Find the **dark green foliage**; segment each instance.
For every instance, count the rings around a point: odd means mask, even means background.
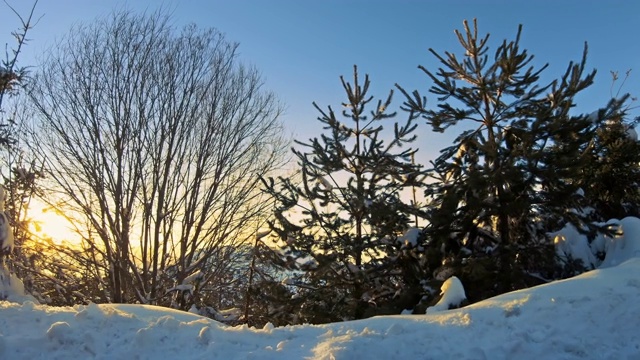
[[[429,199],[429,225],[425,230],[431,245],[429,266],[434,275],[455,273],[468,287],[478,287],[469,291],[469,298],[474,301],[499,293],[535,284],[542,278],[551,277],[555,271],[554,248],[545,233],[561,228],[568,221],[585,231],[589,230],[587,218],[581,210],[585,204],[579,192],[583,170],[589,163],[589,151],[595,129],[620,109],[621,101],[613,101],[601,110],[597,118],[572,114],[575,96],[593,83],[595,72],[585,73],[586,47],[580,63],[570,63],[563,77],[545,84],[540,84],[540,76],[546,65],[538,69],[533,66],[533,57],[520,47],[521,26],[514,40],[502,42],[493,54],[489,52],[488,41],[489,35],[479,38],[475,21],[472,29],[465,21],[464,32],[456,32],[465,53],[461,56],[447,52],[443,56],[430,49],[443,66],[436,72],[420,67],[434,83],[429,92],[436,95],[440,103],[433,109],[428,108],[418,92],[410,94],[400,88],[406,97],[404,109],[422,117],[438,133],[453,127],[460,132],[452,146],[442,150],[430,171],[433,181],[428,184],[426,194]]]
[[[406,288],[408,271],[417,261],[397,238],[409,228],[414,216],[423,216],[421,211],[401,198],[402,190],[421,186],[424,172],[410,160],[415,150],[405,146],[415,140],[415,118],[411,117],[402,125],[395,123],[391,134],[383,134],[383,127],[396,115],[386,111],[391,103],[392,92],[385,101],[378,101],[372,111],[367,110],[373,101],[367,94],[370,82],[367,76],[362,85],[354,68],[354,82],[350,83],[341,78],[348,100],[343,105],[343,121],[339,120],[331,106],[326,112],[314,104],[321,115],[318,119],[328,132],[307,142],[296,142],[303,150],[292,149],[300,167],[300,183],[295,182],[292,178],[265,181],[266,191],[277,199],[278,203],[272,228],[277,234],[285,255],[281,265],[293,272],[288,284],[293,287],[300,306],[298,313],[301,321],[323,322],[366,317],[371,307],[380,307]]]
[[[583,168],[580,184],[587,202],[593,209],[591,216],[594,221],[606,221],[613,218],[621,219],[628,216],[640,217],[640,183],[640,144],[637,140],[634,128],[638,121],[628,121],[625,111],[608,117],[596,130],[592,145],[589,149],[588,165]]]

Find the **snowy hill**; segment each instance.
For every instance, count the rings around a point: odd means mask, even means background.
[[[639,218],[626,218],[619,221],[620,234],[610,237],[602,237],[590,243],[583,236],[568,228],[555,235],[559,255],[595,260],[593,251],[604,251],[606,256],[597,269],[573,278],[502,295],[456,310],[446,310],[425,315],[396,315],[333,324],[293,326],[278,328],[268,325],[261,329],[227,326],[210,319],[189,313],[159,307],[139,305],[83,305],[61,308],[38,305],[17,294],[22,292],[19,281],[13,281],[11,301],[0,301],[0,359],[273,359],[606,359],[640,359],[640,222]],[[454,294],[444,295],[464,298],[463,286],[452,280],[450,286]]]
[[[307,325],[276,328],[251,329],[246,327],[230,327],[196,315],[157,307],[136,305],[94,305],[59,308],[36,305],[29,301],[23,304],[0,302],[0,359],[272,359],[508,359],[640,359],[640,258],[632,258],[615,267],[595,270],[574,278],[503,295],[460,309],[441,312],[431,315],[404,315],[380,317],[357,321],[316,326]]]

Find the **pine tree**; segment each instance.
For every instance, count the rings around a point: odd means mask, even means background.
[[[384,101],[379,100],[372,111],[367,111],[374,99],[367,95],[370,83],[367,75],[361,84],[355,66],[353,84],[340,77],[347,97],[342,114],[345,120],[341,121],[330,106],[326,112],[314,103],[327,133],[306,142],[295,141],[303,150],[293,149],[300,168],[300,181],[296,183],[293,178],[281,178],[277,185],[273,179],[265,182],[267,191],[279,201],[272,228],[278,234],[284,253],[283,265],[295,272],[286,283],[296,288],[296,297],[300,303],[300,321],[321,322],[360,318],[372,314],[366,310],[372,304],[380,305],[402,291],[406,278],[398,270],[404,260],[411,262],[403,253],[403,246],[398,239],[410,226],[414,216],[424,215],[415,206],[401,199],[401,191],[420,185],[424,174],[420,166],[411,162],[415,150],[405,147],[417,138],[413,133],[417,126],[412,116],[402,125],[395,123],[391,134],[383,133],[383,126],[397,114],[386,112],[391,103],[393,91]]]
[[[28,236],[28,231],[24,231],[26,222],[18,210],[24,210],[24,205],[33,193],[35,186],[30,179],[37,177],[37,173],[26,170],[20,162],[21,158],[14,155],[18,151],[16,138],[17,132],[15,113],[11,114],[6,111],[6,100],[18,94],[25,84],[27,79],[28,73],[26,68],[18,66],[18,58],[23,48],[28,43],[27,34],[32,28],[36,1],[31,8],[28,17],[24,18],[12,7],[5,2],[10,11],[18,18],[21,24],[20,29],[11,33],[12,37],[16,39],[16,46],[6,52],[6,58],[0,61],[0,145],[2,149],[3,164],[8,165],[9,171],[3,168],[0,175],[4,180],[5,186],[1,186],[0,197],[0,300],[7,295],[8,289],[15,288],[15,282],[20,281],[15,275],[14,262],[24,262],[25,257],[22,244]],[[20,174],[25,176],[14,180],[13,177]],[[16,190],[23,190],[18,199]],[[14,249],[20,249],[20,253],[14,255]],[[18,231],[15,237],[14,230]],[[18,261],[11,259],[17,257]]]
[[[640,217],[640,186],[638,182],[640,175],[640,144],[635,127],[639,124],[640,118],[632,119],[629,113],[632,109],[631,102],[637,100],[631,98],[629,94],[621,94],[622,87],[631,74],[628,69],[616,93],[612,92],[619,79],[618,72],[612,71],[611,99],[617,103],[620,110],[606,118],[595,131],[592,145],[589,152],[589,165],[584,167],[580,184],[587,202],[593,208],[590,213],[592,220],[603,222],[614,218],[619,219],[629,216]],[[598,116],[601,111],[597,110],[592,113],[592,117]]]
[[[580,62],[570,64],[562,77],[542,85],[540,77],[547,64],[538,69],[533,66],[533,57],[520,47],[521,25],[514,41],[504,40],[491,56],[488,45],[489,35],[478,37],[477,22],[472,29],[465,20],[464,31],[455,32],[465,54],[461,56],[446,51],[444,56],[430,49],[442,66],[436,72],[420,67],[434,83],[429,92],[437,96],[439,102],[435,109],[428,109],[424,100],[417,91],[411,94],[399,87],[406,98],[404,109],[420,115],[437,132],[444,132],[453,127],[461,132],[450,147],[443,149],[430,170],[433,181],[427,187],[426,194],[429,199],[429,225],[425,230],[431,245],[428,251],[429,270],[443,280],[452,274],[457,274],[468,287],[469,299],[474,301],[499,293],[523,287],[553,271],[553,247],[546,234],[570,221],[583,229],[586,225],[583,214],[575,210],[584,207],[577,180],[588,159],[589,143],[595,128],[620,105],[616,102],[601,110],[597,118],[571,114],[575,96],[593,83],[595,72],[585,73],[587,47]]]

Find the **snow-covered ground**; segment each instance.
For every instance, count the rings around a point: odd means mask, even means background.
[[[640,359],[640,219],[625,220],[626,234],[612,243],[605,266],[573,278],[499,296],[464,308],[419,315],[404,315],[377,317],[365,320],[315,326],[309,325],[275,328],[268,325],[261,329],[228,326],[193,314],[157,307],[137,305],[94,305],[59,308],[37,305],[32,302],[0,302],[0,359],[306,359],[613,359]]]
[[[378,317],[365,320],[316,326],[311,325],[256,329],[244,327],[229,327],[197,315],[155,307],[136,305],[94,305],[60,308],[24,303],[0,302],[0,359],[293,359],[315,358],[320,359],[632,359],[640,359],[640,258],[633,258],[617,266],[592,271],[574,278],[500,296],[460,309],[425,315],[405,315]]]

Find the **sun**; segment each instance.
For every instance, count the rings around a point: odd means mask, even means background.
[[[33,198],[29,207],[28,217],[32,219],[30,226],[32,231],[36,234],[45,237],[50,237],[54,243],[59,244],[66,242],[73,244],[79,243],[78,235],[74,233],[71,223],[66,218],[59,214],[51,207]]]

